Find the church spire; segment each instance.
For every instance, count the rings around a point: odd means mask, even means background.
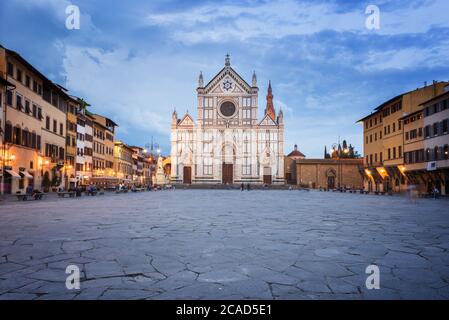
[[[255,72],[254,70],[252,77],[252,87],[257,87],[257,77]]]
[[[176,126],[176,125],[178,122],[178,116],[176,110],[177,109],[174,109],[172,115],[172,126]]]
[[[204,81],[202,71],[200,71],[200,73],[198,81],[198,87],[202,88],[204,85]]]
[[[273,101],[273,97],[271,84],[271,80],[270,79],[268,89],[268,93],[266,99],[267,99],[267,103],[265,111],[265,114],[267,114],[271,117],[274,122],[276,118],[274,106]]]

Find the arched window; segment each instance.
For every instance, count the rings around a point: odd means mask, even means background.
[[[449,160],[449,146],[447,145],[446,144],[443,148],[443,159],[447,160],[448,158]]]
[[[439,148],[437,145],[435,148],[434,146],[434,151],[433,160],[435,161],[439,160]]]

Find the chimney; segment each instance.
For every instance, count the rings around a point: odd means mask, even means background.
[[[437,84],[438,82],[434,80],[433,81],[433,93],[435,97],[437,94]]]

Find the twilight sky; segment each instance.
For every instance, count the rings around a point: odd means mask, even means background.
[[[329,146],[340,139],[346,139],[362,152],[362,127],[354,123],[384,101],[402,92],[414,89],[434,80],[449,80],[449,0],[361,0],[204,1],[138,0],[130,1],[108,0],[91,1],[43,0],[0,0],[0,44],[18,52],[52,80],[65,86],[75,95],[82,97],[93,105],[91,111],[105,115],[119,123],[118,138],[135,145],[145,145],[153,137],[161,145],[163,155],[170,152],[169,140],[171,113],[174,108],[182,115],[187,109],[196,115],[196,88],[199,71],[203,72],[206,84],[223,66],[225,53],[231,54],[232,67],[250,83],[253,70],[257,72],[259,87],[259,118],[264,110],[268,80],[272,81],[276,112],[282,107],[285,117],[286,154],[296,142],[308,158],[322,157],[324,145]],[[67,30],[65,8],[70,4],[78,5],[81,12],[81,30]],[[365,26],[365,8],[371,4],[380,7],[380,30],[368,30]]]

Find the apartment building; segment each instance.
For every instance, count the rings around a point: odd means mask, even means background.
[[[404,117],[422,109],[421,104],[428,100],[433,98],[444,92],[447,82],[433,82],[433,85],[427,85],[412,91],[401,94],[387,101],[374,109],[373,113],[358,121],[363,124],[364,132],[364,164],[365,170],[364,185],[365,189],[371,192],[400,192],[406,190],[408,182],[407,177],[404,172],[404,132],[403,125]]]
[[[2,150],[2,165],[3,169],[2,182],[2,189],[4,193],[11,193],[24,192],[27,186],[31,185],[36,189],[60,186],[64,182],[63,170],[65,158],[65,135],[67,102],[69,98],[63,88],[53,83],[16,52],[0,46],[0,70],[2,77],[6,82],[12,84],[5,90],[3,114],[4,130]]]
[[[134,183],[143,185],[145,180],[144,169],[144,160],[145,162],[144,153],[144,149],[140,147],[134,146],[130,146],[133,150],[132,159],[133,157],[133,181]]]
[[[130,147],[121,141],[115,141],[114,148],[114,155],[115,169],[118,178],[120,182],[130,184],[133,182],[133,170],[134,162],[133,158],[134,150]]]
[[[104,161],[103,174],[107,177],[114,177],[114,141],[115,129],[118,125],[110,119],[101,115],[93,114],[94,122],[99,125],[103,128],[103,135],[102,144],[104,148]]]
[[[77,113],[77,133],[76,178],[78,186],[85,186],[89,184],[92,177],[92,159],[93,151],[92,147],[93,139],[93,120],[86,109],[86,105],[81,101]]]
[[[78,135],[77,130],[77,113],[79,109],[79,104],[77,99],[71,96],[67,106],[66,143],[66,152],[65,175],[66,179],[65,188],[73,188],[77,185],[76,170],[76,162],[77,152],[78,138],[83,139],[83,135]]]
[[[92,160],[93,166],[92,175],[92,179],[97,180],[94,178],[99,178],[103,177],[105,168],[105,134],[106,128],[100,123],[98,123],[94,118],[92,127],[93,129],[93,151]]]

